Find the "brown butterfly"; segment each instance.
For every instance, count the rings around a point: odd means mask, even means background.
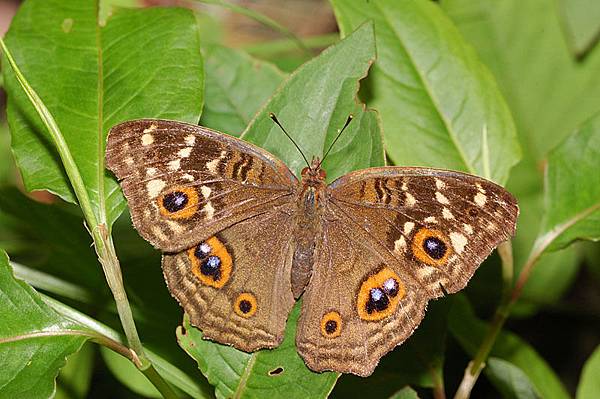
[[[199,126],[172,121],[148,119],[125,122],[110,130],[107,147],[107,164],[120,181],[131,210],[133,224],[142,236],[163,252],[162,268],[170,291],[206,338],[249,352],[278,346],[282,341],[287,317],[296,299],[304,297],[296,335],[297,350],[311,370],[330,370],[369,376],[383,355],[407,339],[422,320],[428,300],[462,289],[482,262],[497,245],[514,234],[518,210],[514,197],[498,185],[478,177],[453,171],[411,167],[376,167],[348,173],[327,186],[320,161],[316,158],[303,170],[299,181],[284,163],[266,151],[242,140]]]

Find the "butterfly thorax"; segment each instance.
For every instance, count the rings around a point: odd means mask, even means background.
[[[294,240],[295,246],[293,254],[293,259],[291,275],[291,279],[292,291],[295,298],[299,298],[310,279],[314,262],[314,255],[316,243],[321,231],[321,218],[326,191],[326,174],[324,170],[320,168],[320,162],[318,158],[314,158],[310,166],[303,169],[301,173],[302,178],[301,185],[302,189],[298,192],[296,212],[294,223]]]

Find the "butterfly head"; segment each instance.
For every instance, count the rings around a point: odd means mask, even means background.
[[[309,186],[315,186],[323,184],[326,178],[326,172],[321,167],[321,163],[320,158],[314,157],[308,167],[304,167],[301,172],[302,181]]]

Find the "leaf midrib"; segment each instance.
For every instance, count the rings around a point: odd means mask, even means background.
[[[385,22],[394,34],[399,44],[407,55],[414,70],[434,107],[436,113],[444,125],[451,141],[467,169],[470,173],[477,173],[468,160],[462,149],[458,144],[456,137],[454,137],[450,122],[440,110],[440,107],[437,100],[428,84],[426,79],[421,73],[412,55],[403,41],[402,41],[401,36],[381,8],[381,7],[377,2],[373,2],[373,4],[378,10]]]
[[[240,381],[233,396],[233,399],[240,399],[243,394],[245,390],[247,382],[249,378],[255,364],[258,352],[251,353],[251,355],[242,375],[241,376]]]
[[[98,129],[97,133],[98,157],[97,178],[98,190],[98,223],[107,225],[106,199],[104,183],[104,171],[105,167],[104,156],[104,137],[103,133],[104,127],[103,114],[104,98],[103,93],[104,89],[103,74],[103,58],[100,23],[100,9],[99,0],[95,1],[96,9],[96,39],[98,70],[97,97],[98,105]],[[111,226],[106,227],[110,229]]]

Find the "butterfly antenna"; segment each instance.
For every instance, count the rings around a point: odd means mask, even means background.
[[[320,161],[318,165],[319,168],[331,150],[346,128],[350,123],[353,119],[353,115],[351,114],[350,114],[347,119],[343,127],[338,134],[334,140],[331,144],[323,157]]]
[[[290,135],[287,132],[283,127],[276,117],[272,112],[271,113],[270,111],[269,116],[279,127],[290,140],[294,145],[300,153],[309,168],[310,168],[310,164],[304,154],[300,148]]]

